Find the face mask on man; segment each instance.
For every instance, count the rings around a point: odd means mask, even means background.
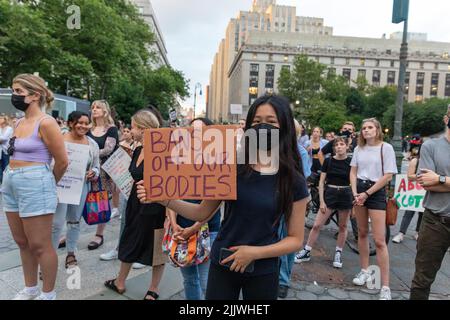
[[[257,148],[262,150],[269,151],[274,148],[278,146],[279,141],[277,140],[275,141],[275,145],[272,145],[272,130],[278,130],[280,129],[272,125],[265,123],[261,123],[253,126],[251,127],[256,131],[257,139]],[[262,142],[266,140],[266,143]]]
[[[345,136],[347,138],[351,137],[352,133],[352,132],[348,130],[345,130],[341,132],[341,136]]]
[[[25,100],[26,96],[25,96],[13,94],[11,96],[11,102],[14,107],[19,110],[25,112],[28,108],[30,105],[30,103],[26,103]]]

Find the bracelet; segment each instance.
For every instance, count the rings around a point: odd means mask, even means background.
[[[363,192],[368,196],[366,197],[370,197],[370,194],[366,191]]]

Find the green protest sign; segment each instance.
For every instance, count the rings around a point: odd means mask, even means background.
[[[409,210],[419,212],[424,212],[423,202],[426,192],[421,185],[417,182],[409,181],[406,175],[396,175],[395,192],[394,196],[397,202],[399,210]]]

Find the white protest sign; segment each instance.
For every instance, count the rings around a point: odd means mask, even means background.
[[[401,174],[397,175],[396,174],[395,192],[394,196],[397,202],[399,210],[409,210],[417,212],[424,212],[423,202],[426,192],[421,185],[417,182],[409,181],[407,175]]]
[[[66,150],[68,155],[69,165],[64,175],[58,183],[57,188],[58,199],[59,203],[78,205],[80,204],[82,191],[84,186],[89,156],[89,146],[80,144],[65,142]]]
[[[102,166],[103,170],[105,170],[120,190],[126,197],[128,199],[134,182],[132,177],[128,170],[131,162],[130,156],[121,148],[120,148],[112,154],[109,158]]]

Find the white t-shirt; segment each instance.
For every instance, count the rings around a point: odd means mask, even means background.
[[[381,159],[381,146],[367,146],[361,147],[359,146],[355,148],[351,164],[352,167],[357,167],[357,179],[368,180],[376,182],[383,177]],[[396,174],[398,173],[395,153],[392,145],[385,143],[383,145],[384,173],[389,173]]]

